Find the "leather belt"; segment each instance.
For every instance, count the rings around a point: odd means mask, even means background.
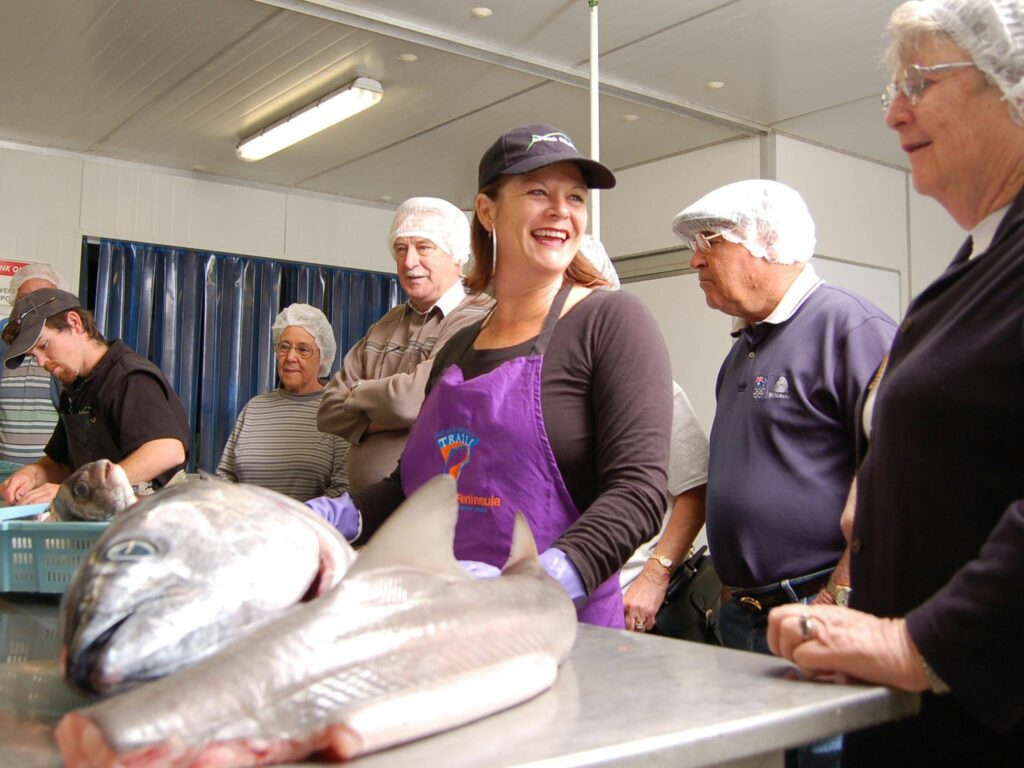
[[[785,590],[780,583],[750,589],[738,588],[729,588],[732,597],[738,604],[751,613],[762,614],[777,606],[794,602],[789,592]],[[800,600],[809,597],[820,591],[827,583],[831,573],[831,569],[790,580],[789,586]]]

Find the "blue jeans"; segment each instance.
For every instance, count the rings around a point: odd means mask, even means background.
[[[770,655],[767,639],[767,614],[756,614],[747,610],[733,599],[721,605],[719,624],[724,647]],[[838,768],[842,749],[842,734],[827,739],[785,751],[785,764],[787,768]],[[799,601],[806,604],[812,601],[812,596]]]

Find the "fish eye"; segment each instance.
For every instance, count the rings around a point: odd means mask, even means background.
[[[105,559],[114,562],[129,562],[147,559],[160,553],[158,547],[152,542],[142,539],[130,539],[114,543],[105,551]]]
[[[80,500],[88,498],[90,494],[89,491],[89,485],[84,481],[80,481],[73,483],[72,492],[75,498]]]

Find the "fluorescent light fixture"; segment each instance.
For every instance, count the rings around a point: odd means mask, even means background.
[[[235,151],[239,158],[246,161],[256,161],[264,158],[350,117],[378,103],[383,97],[382,85],[374,79],[359,77],[352,82],[251,136],[242,140]]]

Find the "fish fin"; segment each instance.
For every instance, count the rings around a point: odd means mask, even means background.
[[[418,489],[398,507],[372,536],[347,574],[346,578],[365,571],[399,565],[412,566],[458,578],[473,578],[459,566],[453,554],[455,528],[458,516],[458,502],[455,479],[444,473],[431,479]]]
[[[503,574],[526,570],[540,569],[537,547],[528,522],[523,514],[517,511],[515,516],[510,554],[502,570]]]

